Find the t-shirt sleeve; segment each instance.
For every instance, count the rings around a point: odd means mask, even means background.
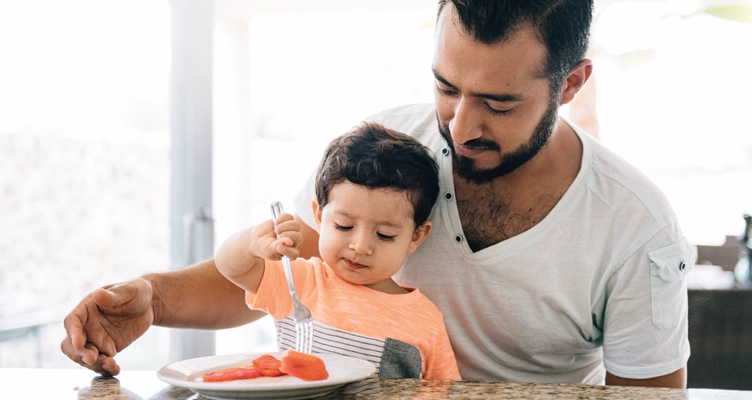
[[[275,261],[265,260],[265,271],[256,294],[246,291],[246,302],[250,308],[264,311],[270,314],[275,319],[280,319],[291,315],[293,311],[293,305],[281,261]],[[311,292],[315,290],[315,276],[310,261],[303,259],[298,259],[291,262],[292,271],[295,284],[296,293],[301,300],[308,297]]]
[[[610,374],[629,379],[647,379],[671,373],[685,366],[690,354],[688,338],[688,316],[686,276],[695,263],[696,255],[694,249],[678,231],[670,226],[664,228],[633,254],[625,262],[609,279],[607,284],[604,320],[602,324],[604,335],[604,366]]]
[[[434,380],[459,380],[461,379],[453,350],[451,346],[445,326],[442,321],[441,328],[437,334],[434,347],[427,361],[426,372],[424,378]]]

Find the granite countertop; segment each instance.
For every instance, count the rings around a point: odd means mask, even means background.
[[[408,379],[391,379],[372,378],[346,385],[320,398],[325,400],[338,399],[388,399],[392,400],[453,399],[620,399],[671,400],[679,399],[702,400],[708,399],[721,400],[752,399],[752,391],[697,389],[666,389],[565,384],[540,384],[501,382],[435,381]],[[159,379],[155,371],[124,371],[116,377],[103,377],[85,369],[0,368],[0,380],[3,384],[3,398],[36,399],[78,399],[82,400],[105,399],[132,400],[204,400],[205,398],[184,387],[171,386]]]
[[[349,384],[318,399],[406,399],[416,400],[423,399],[610,399],[676,400],[681,399],[718,399],[722,400],[737,399],[752,399],[752,391],[711,390],[707,389],[671,389],[564,384],[541,384],[500,382],[434,381],[410,379],[388,379],[372,378],[369,383],[367,390],[358,394],[349,393]],[[141,400],[142,398],[121,387],[116,378],[96,377],[91,386],[79,389],[78,399],[104,399],[113,398],[125,400]],[[151,400],[199,400],[204,398],[185,388],[168,386],[147,399]]]

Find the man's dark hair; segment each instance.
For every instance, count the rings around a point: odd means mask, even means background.
[[[549,80],[553,88],[559,88],[567,74],[584,59],[588,47],[590,26],[592,20],[593,0],[451,0],[455,7],[459,22],[465,31],[473,36],[479,42],[490,45],[507,39],[518,30],[531,26],[547,50],[547,60],[542,72]],[[448,0],[439,0],[438,14],[440,15]]]
[[[321,209],[327,204],[329,193],[335,185],[346,181],[372,189],[379,188],[389,188],[399,191],[405,191],[408,199],[413,205],[416,228],[428,219],[439,192],[438,167],[429,150],[416,140],[411,137],[374,123],[364,123],[351,131],[333,140],[327,148],[317,173],[315,187],[317,200]]]

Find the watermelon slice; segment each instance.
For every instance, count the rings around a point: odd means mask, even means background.
[[[281,366],[279,370],[290,375],[306,381],[315,381],[328,379],[329,375],[323,360],[315,355],[302,353],[292,350],[287,350],[283,355],[281,359]]]
[[[281,366],[281,361],[277,359],[273,356],[268,354],[266,354],[257,358],[252,361],[253,366],[254,366],[260,370],[263,376],[281,376],[286,374],[279,370]]]
[[[257,378],[262,376],[275,377],[285,375],[280,369],[282,362],[271,355],[265,354],[253,360],[251,365],[235,367],[213,371],[202,376],[204,382],[219,382]]]
[[[203,375],[203,382],[220,382],[256,378],[262,376],[262,371],[252,366],[239,366],[241,367],[236,367],[213,371]]]

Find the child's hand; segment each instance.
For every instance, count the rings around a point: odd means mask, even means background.
[[[269,220],[253,227],[244,229],[235,233],[220,246],[215,255],[215,264],[218,271],[228,279],[240,287],[253,293],[257,291],[264,272],[264,259],[273,260],[279,260],[283,254],[295,260],[299,255],[298,246],[303,242],[303,236],[300,230],[300,225],[291,214],[281,214],[277,220],[276,230],[273,220]]]
[[[270,220],[258,225],[253,228],[251,244],[253,253],[262,258],[272,260],[279,260],[283,254],[293,260],[299,257],[299,252],[298,248],[304,238],[300,230],[300,225],[290,213],[283,213],[277,218],[276,225]]]

